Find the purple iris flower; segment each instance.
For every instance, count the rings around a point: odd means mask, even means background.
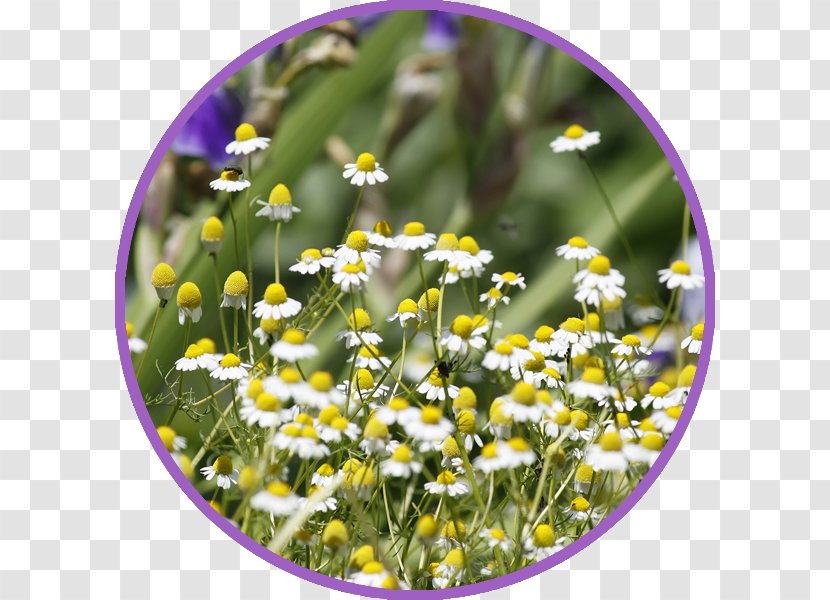
[[[224,147],[234,139],[235,130],[241,121],[243,112],[242,102],[232,91],[220,87],[199,106],[184,125],[171,145],[172,151],[179,155],[202,158],[210,163],[213,168],[221,168],[229,159]]]

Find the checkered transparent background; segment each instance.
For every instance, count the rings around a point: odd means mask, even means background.
[[[143,164],[169,122],[210,75],[257,41],[294,22],[349,3],[338,0],[234,0],[152,0],[32,0],[4,8],[0,30],[0,478],[0,598],[297,598],[311,600],[354,598],[310,585],[274,568],[237,546],[208,522],[170,480],[140,429],[122,380],[113,331],[113,270],[121,223]],[[633,89],[658,118],[686,162],[704,208],[718,270],[718,328],[707,384],[690,430],[661,479],[633,511],[602,540],[551,572],[481,598],[698,598],[825,597],[830,586],[830,362],[830,183],[830,2],[819,0],[671,0],[505,0],[480,3],[542,24],[597,57]]]

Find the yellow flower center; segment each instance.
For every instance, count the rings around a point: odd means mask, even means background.
[[[578,139],[582,137],[586,133],[585,129],[581,126],[577,124],[572,124],[565,130],[564,134],[566,138],[573,139]]]
[[[279,329],[280,325],[280,321],[278,319],[268,318],[262,318],[260,321],[260,328],[264,332],[271,335],[275,334]]]
[[[201,232],[201,240],[206,241],[219,241],[224,239],[224,226],[221,220],[214,216],[210,216],[203,224]]]
[[[249,398],[256,400],[257,397],[264,392],[264,387],[260,379],[256,378],[251,380],[247,387],[246,394]]]
[[[430,311],[431,312],[437,312],[439,304],[440,292],[437,288],[429,288],[425,293],[420,296],[418,304],[421,309]]]
[[[641,422],[639,427],[642,431],[649,432],[657,432],[659,431],[650,418],[646,417]]]
[[[266,303],[273,306],[283,304],[288,298],[287,293],[283,285],[277,283],[273,283],[268,285],[263,297]]]
[[[703,337],[704,331],[704,323],[699,323],[693,327],[691,331],[691,337],[697,341],[701,341]]]
[[[264,391],[257,396],[255,403],[257,409],[268,412],[274,412],[279,408],[280,402],[277,397]]]
[[[375,482],[375,476],[373,470],[365,465],[362,465],[355,469],[352,473],[348,474],[344,483],[346,487],[372,487]]]
[[[563,426],[571,423],[571,412],[569,408],[565,407],[564,409],[556,413],[553,418],[554,423],[558,425]]]
[[[395,397],[388,402],[388,407],[396,411],[400,411],[405,409],[409,407],[409,402],[405,398],[401,397]]]
[[[570,507],[574,510],[580,512],[586,512],[589,510],[590,506],[589,502],[583,497],[577,497],[571,502]]]
[[[235,133],[235,138],[237,142],[246,141],[257,137],[257,133],[254,127],[249,123],[242,123],[236,128]]]
[[[366,424],[364,431],[364,437],[374,439],[385,439],[389,436],[388,426],[377,418],[371,417]]]
[[[410,448],[406,444],[401,444],[396,448],[391,457],[391,459],[397,462],[408,463],[412,461],[412,454]]]
[[[497,354],[504,355],[504,356],[511,355],[513,351],[513,345],[507,341],[503,341],[495,345],[494,350]]]
[[[649,394],[655,397],[664,397],[670,390],[669,386],[663,382],[658,381],[650,386],[649,390]]]
[[[248,292],[248,282],[244,273],[240,271],[233,271],[228,277],[224,285],[224,293],[231,296],[246,296]]]
[[[464,339],[468,339],[473,331],[473,321],[468,315],[458,315],[452,322],[450,326],[450,331],[454,334]]]
[[[666,409],[665,411],[666,415],[675,420],[679,419],[682,413],[682,406],[674,406]]]
[[[490,442],[483,447],[481,451],[481,456],[487,459],[495,459],[497,456],[497,446],[494,442]]]
[[[193,282],[186,282],[180,286],[177,295],[177,303],[179,307],[192,310],[201,306],[202,298],[199,288]]]
[[[436,244],[436,249],[444,251],[456,251],[460,249],[459,241],[457,237],[454,233],[442,233],[439,237]]]
[[[476,240],[471,236],[463,236],[459,241],[459,249],[467,252],[474,256],[476,256],[480,252],[480,248]]]
[[[459,548],[456,548],[449,551],[445,557],[443,561],[444,564],[455,569],[459,569],[463,567],[465,559],[464,551]]]
[[[350,559],[350,563],[362,569],[366,564],[374,560],[374,550],[372,546],[367,544],[354,551]]]
[[[616,418],[617,427],[620,429],[625,429],[631,427],[629,415],[625,413],[619,412],[621,413],[617,413]]]
[[[346,544],[349,539],[349,533],[344,523],[338,519],[334,519],[327,524],[323,531],[322,538],[324,544],[329,547],[338,548]]]
[[[599,444],[602,450],[608,452],[619,452],[622,448],[622,440],[620,434],[616,431],[611,430],[605,433],[599,438]]]
[[[311,425],[307,425],[302,428],[301,435],[304,439],[305,438],[311,439],[317,441],[319,438],[315,429]]]
[[[611,300],[608,299],[603,296],[601,300],[602,308],[607,312],[612,312],[620,310],[622,304],[622,300],[620,297],[616,297]]]
[[[425,227],[423,223],[416,221],[406,223],[403,230],[405,236],[420,236],[425,234]]]
[[[280,183],[273,187],[270,193],[268,201],[270,205],[275,205],[292,204],[292,197],[288,188],[284,184]]]
[[[491,422],[498,425],[509,425],[512,421],[512,417],[508,417],[503,410],[503,401],[499,398],[498,398],[491,403],[489,414]]]
[[[296,416],[295,421],[302,425],[308,426],[313,425],[314,421],[313,417],[306,413],[301,413]]]
[[[271,494],[278,497],[286,497],[291,493],[291,489],[290,485],[285,482],[281,481],[275,481],[268,484],[267,491]]]
[[[321,424],[328,425],[336,418],[340,416],[339,409],[334,405],[330,405],[325,408],[321,410],[319,414],[318,419]]]
[[[459,389],[459,394],[453,401],[453,408],[458,409],[463,409],[472,410],[476,408],[477,402],[477,398],[475,393],[469,386],[464,386]]]
[[[368,236],[362,231],[356,231],[351,232],[348,236],[346,242],[347,248],[360,252],[366,252],[368,249]]]
[[[545,367],[542,371],[543,374],[547,376],[557,380],[561,380],[561,375],[559,371],[554,367]]]
[[[589,262],[587,267],[590,272],[599,275],[608,275],[611,268],[610,260],[605,256],[599,255],[592,258]]]
[[[190,344],[187,349],[185,353],[185,358],[192,359],[201,356],[205,353],[203,349],[196,344]]]
[[[400,586],[399,580],[394,575],[390,574],[382,581],[380,586],[382,589],[399,590]]]
[[[555,331],[551,326],[543,325],[536,329],[534,336],[537,341],[542,343],[546,342],[550,342]]]
[[[228,456],[224,455],[220,455],[213,464],[213,468],[215,472],[221,475],[230,475],[233,471],[233,465],[232,461]]]
[[[374,155],[368,152],[364,152],[359,155],[356,161],[356,166],[359,171],[369,172],[373,172],[376,167],[377,161]]]
[[[601,327],[600,319],[598,313],[595,312],[591,312],[586,315],[585,324],[586,322],[586,328],[592,331],[600,331]]]
[[[631,347],[638,347],[642,344],[640,338],[633,334],[629,334],[622,337],[621,342],[625,345]]]
[[[222,171],[220,175],[220,179],[227,181],[239,181],[242,177],[242,170],[235,168],[227,168]]]
[[[696,365],[686,365],[681,372],[678,377],[678,387],[690,387],[694,379],[696,372]]]
[[[453,436],[448,436],[444,441],[441,448],[443,457],[451,459],[460,457],[460,449],[457,442]]]
[[[322,255],[319,249],[314,248],[310,248],[303,251],[300,255],[300,259],[307,262],[316,261],[322,259]]]
[[[282,335],[282,340],[290,344],[295,345],[300,345],[305,344],[306,340],[306,334],[300,330],[292,328],[288,328]]]
[[[514,282],[517,280],[518,276],[515,272],[508,272],[501,273],[501,277],[505,282],[510,283]]]
[[[507,442],[508,444],[514,451],[523,453],[529,451],[530,449],[528,442],[523,439],[518,437],[514,437]]]
[[[241,365],[241,361],[237,355],[231,353],[227,353],[220,361],[220,366],[227,368],[237,367]]]
[[[214,354],[216,353],[216,345],[214,341],[210,338],[205,337],[198,340],[196,344],[202,348],[205,353]]]
[[[362,572],[366,574],[377,574],[382,573],[384,569],[383,565],[379,562],[375,561],[371,561],[363,565]]]
[[[367,391],[373,389],[375,382],[372,373],[368,370],[364,368],[358,369],[358,370],[353,379],[353,386],[360,390]]]
[[[413,299],[407,298],[399,303],[397,311],[399,314],[403,314],[410,313],[417,314],[418,310],[418,305]]]
[[[368,359],[378,357],[382,355],[376,346],[369,344],[360,348],[359,355],[362,357]]]
[[[331,477],[334,473],[334,469],[329,463],[325,463],[319,467],[315,472],[323,477]]]
[[[589,419],[588,414],[581,410],[575,410],[570,413],[571,421],[571,425],[578,430],[583,430],[587,427]]]
[[[350,458],[341,466],[341,471],[345,473],[354,473],[360,468],[362,464],[360,460],[356,458]]]
[[[177,280],[175,273],[170,265],[164,262],[160,263],[153,269],[151,277],[151,283],[154,288],[164,288],[174,286]]]
[[[349,263],[342,266],[341,269],[344,272],[351,275],[357,274],[363,271],[360,265],[354,264]]]
[[[423,423],[435,425],[439,423],[442,415],[441,409],[436,406],[431,405],[427,405],[422,408],[421,415],[421,419]]]
[[[456,477],[450,470],[445,470],[436,477],[436,482],[442,485],[450,485],[456,483]]]
[[[495,528],[490,530],[490,536],[498,541],[502,541],[506,540],[506,533],[501,529]]]
[[[498,300],[502,298],[503,297],[503,293],[498,289],[494,287],[493,287],[489,289],[487,293],[488,297],[494,300]]]
[[[652,451],[658,451],[662,450],[664,444],[663,437],[657,433],[646,433],[640,440],[640,444],[645,448]]]
[[[437,532],[437,524],[433,515],[428,513],[421,516],[416,523],[416,534],[422,538],[431,538],[435,536]]]
[[[134,328],[132,323],[126,320],[125,324],[126,334],[128,338],[131,338],[134,332]]]
[[[581,319],[575,317],[571,317],[567,319],[567,320],[560,324],[560,329],[563,329],[569,333],[584,333],[585,329],[585,322]]]
[[[533,532],[533,544],[538,548],[543,548],[552,547],[555,543],[555,535],[553,530],[548,524],[539,524]]]
[[[522,382],[515,385],[511,393],[512,400],[517,403],[528,406],[535,404],[535,387],[531,384]]]
[[[602,369],[597,368],[593,367],[589,367],[584,370],[582,377],[583,381],[599,385],[605,384],[605,375]]]
[[[331,390],[333,386],[333,379],[330,373],[323,371],[316,371],[309,377],[308,382],[313,389],[318,392],[327,392]]]
[[[444,378],[439,370],[437,368],[432,370],[429,376],[428,381],[429,384],[435,387],[444,387]]]
[[[690,265],[686,262],[681,260],[677,260],[671,264],[670,268],[673,273],[684,275],[688,275],[691,273],[691,269]]]
[[[171,452],[174,450],[174,441],[177,434],[171,427],[164,425],[157,427],[157,432],[166,449]]]
[[[392,237],[392,229],[389,221],[385,220],[380,220],[375,224],[373,228],[373,232],[386,237]]]
[[[361,308],[356,308],[353,313],[349,316],[348,321],[349,327],[354,330],[364,330],[372,326],[371,320],[367,312]]]
[[[468,410],[461,410],[456,419],[457,426],[460,432],[466,435],[471,435],[475,433],[476,429],[476,422],[473,413]]]
[[[526,371],[534,372],[538,372],[542,371],[545,367],[545,361],[544,356],[540,353],[535,351],[531,351],[532,357],[524,362],[523,367]]]
[[[589,244],[583,237],[578,236],[574,236],[567,241],[568,245],[575,248],[584,249],[588,248]]]
[[[301,374],[295,369],[290,367],[286,367],[279,371],[279,377],[286,383],[291,384],[295,384],[300,382],[302,378]]]
[[[580,483],[590,483],[593,479],[594,475],[594,471],[593,466],[583,463],[577,468],[575,475],[575,480]]]

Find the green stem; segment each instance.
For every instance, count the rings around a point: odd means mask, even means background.
[[[275,233],[274,252],[275,274],[275,282],[278,283],[280,282],[279,252],[279,245],[281,229],[282,221],[277,221],[276,229]]]
[[[211,254],[211,259],[212,257],[215,284],[217,295],[218,315],[223,338],[224,347],[226,352],[230,352],[231,351],[227,329],[222,312],[221,302],[222,294],[222,287],[219,273],[218,262],[216,254]]]
[[[234,246],[236,261],[236,266],[238,270],[241,266],[241,263],[238,244],[238,231],[237,224],[233,202],[233,196],[231,192],[229,192],[229,197],[228,201],[234,235]]]
[[[147,342],[147,346],[143,354],[136,374],[136,378],[140,377],[147,356],[150,352],[151,346],[156,330],[161,311],[166,301],[160,300],[156,310],[149,336]]]

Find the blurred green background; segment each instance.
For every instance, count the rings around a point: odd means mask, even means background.
[[[555,247],[580,234],[602,250],[627,277],[628,298],[657,290],[656,269],[666,267],[678,250],[685,199],[658,144],[625,101],[596,75],[566,54],[520,32],[479,19],[450,17],[453,26],[447,48],[425,49],[433,16],[421,10],[390,13],[374,22],[348,22],[305,34],[248,65],[225,84],[243,103],[243,120],[253,121],[261,135],[272,136],[271,149],[255,156],[252,195],[265,198],[276,183],[286,183],[302,212],[282,228],[282,278],[291,296],[303,302],[317,280],[286,271],[304,248],[338,245],[357,190],[342,178],[342,165],[364,150],[374,153],[391,178],[387,183],[367,188],[356,225],[367,230],[379,219],[388,219],[397,234],[408,220],[423,220],[428,231],[470,234],[496,255],[479,287],[486,292],[490,273],[511,270],[523,273],[529,284],[499,316],[506,329],[530,333],[542,322],[554,325],[579,312],[570,279],[575,264],[555,257]],[[201,224],[212,213],[225,220],[227,240],[219,259],[222,279],[234,269],[232,234],[225,193],[213,194],[206,185],[222,168],[202,158],[167,153],[146,196],[132,246],[127,279],[127,317],[135,326],[137,335],[146,339],[157,303],[148,274],[161,259],[175,267],[179,282],[194,281],[203,290],[204,317],[192,328],[191,341],[206,335],[220,341],[212,267],[198,240]],[[374,322],[383,324],[391,354],[399,342],[384,320],[404,297],[420,295],[421,285],[410,254],[384,250],[384,268],[373,277],[365,297]],[[653,279],[647,286],[629,263],[590,174],[576,153],[552,154],[548,144],[573,122],[602,133],[602,143],[587,152],[623,223],[642,267]],[[252,214],[255,299],[273,279],[273,224]],[[173,301],[162,314],[151,357],[166,371],[180,355],[182,334]],[[335,344],[331,336],[344,326],[336,310],[313,341],[321,347]],[[156,369],[148,363],[139,383],[146,396],[155,394],[163,383]],[[340,345],[317,361],[337,374],[344,371],[346,353]],[[449,294],[445,322],[459,311],[470,311],[457,288]],[[292,75],[288,86],[281,85],[302,58],[328,47],[328,55]],[[239,195],[237,207],[240,224],[244,193]],[[248,165],[229,156],[226,164]]]

